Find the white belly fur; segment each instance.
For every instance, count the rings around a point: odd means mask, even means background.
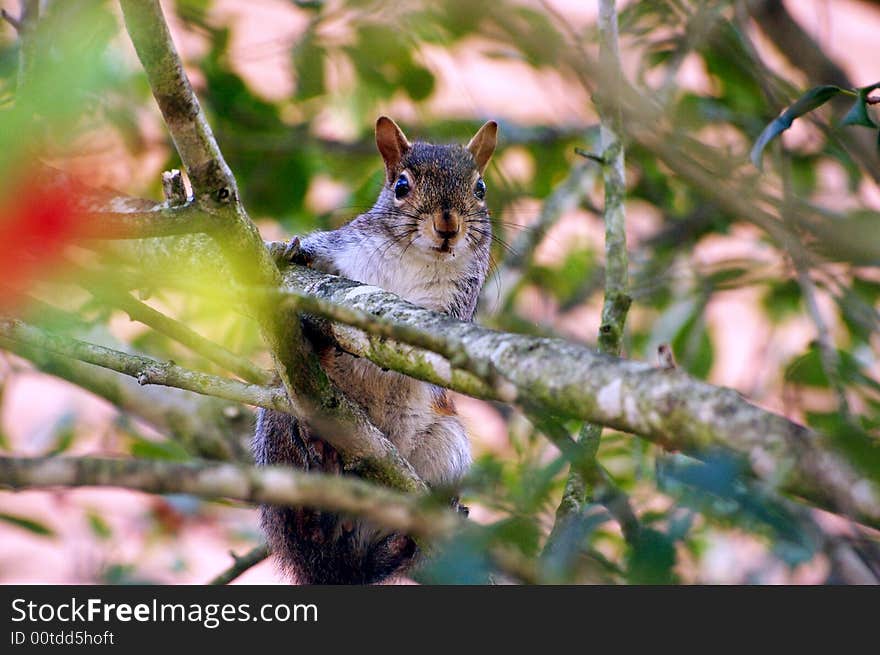
[[[331,362],[325,362],[330,377],[336,385],[365,409],[376,426],[390,439],[423,479],[431,485],[453,483],[467,471],[471,461],[469,445],[464,427],[457,417],[437,414],[432,407],[432,386],[392,371],[383,371],[372,362],[343,353],[335,353]],[[334,263],[343,276],[388,290],[413,303],[429,309],[444,310],[450,303],[454,287],[450,282],[464,265],[463,257],[441,260],[427,253],[407,251],[405,267],[400,257],[383,255],[381,268],[369,259],[380,251],[383,244],[367,242],[349,249],[335,257]]]

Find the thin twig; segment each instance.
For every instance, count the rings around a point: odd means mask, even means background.
[[[134,298],[129,294],[107,286],[100,288],[91,285],[88,290],[101,302],[121,309],[133,320],[140,322],[169,337],[210,361],[238,375],[247,381],[261,385],[270,385],[276,380],[272,373],[257,366],[248,360],[237,355],[216,343],[198,334],[187,326]]]
[[[19,20],[14,17],[5,9],[0,8],[0,17],[16,30],[18,32],[21,28],[21,24]]]
[[[587,197],[597,172],[595,165],[583,163],[579,163],[572,167],[567,178],[558,185],[544,201],[538,216],[533,225],[520,233],[510,246],[510,254],[494,272],[484,286],[484,300],[487,314],[492,315],[508,304],[512,295],[530,264],[537,247],[548,232],[567,211],[577,208]],[[497,284],[498,290],[498,304],[493,303],[489,290],[495,289]]]
[[[792,258],[796,269],[798,282],[807,310],[816,329],[816,338],[821,366],[836,397],[841,414],[845,420],[853,420],[846,394],[845,386],[840,374],[840,359],[839,354],[833,342],[829,328],[822,314],[817,301],[816,287],[812,280],[806,267],[796,258]]]
[[[252,549],[244,555],[239,556],[232,552],[230,553],[234,561],[230,567],[215,577],[206,584],[213,585],[224,585],[228,584],[240,576],[248,570],[260,563],[269,557],[269,550],[267,544],[262,544]]]
[[[791,262],[795,269],[798,283],[809,315],[816,328],[820,365],[826,376],[829,384],[836,396],[841,416],[847,421],[852,421],[844,383],[840,376],[840,358],[834,344],[827,324],[818,305],[816,288],[810,275],[809,258],[797,250],[789,253]],[[792,180],[791,159],[783,149],[781,143],[777,143],[775,148],[779,161],[779,167],[783,184],[783,195],[782,214],[785,221],[791,225],[794,221],[794,200],[796,196],[793,189]]]
[[[628,294],[628,260],[626,242],[624,198],[626,187],[622,116],[619,93],[622,75],[618,41],[617,14],[615,0],[599,0],[600,67],[603,76],[602,95],[597,102],[600,117],[601,155],[605,194],[604,222],[605,226],[605,293],[597,347],[601,353],[618,356],[621,350],[626,317],[631,300]],[[601,424],[585,423],[580,430],[579,443],[588,459],[580,470],[572,467],[546,547],[551,549],[567,521],[595,498],[613,499],[614,515],[622,517],[621,523],[626,539],[631,542],[638,536],[638,524],[626,495],[610,482],[610,477],[602,471],[596,460],[601,438],[602,428]]]

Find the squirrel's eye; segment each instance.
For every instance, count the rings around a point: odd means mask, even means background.
[[[400,175],[395,184],[394,191],[396,199],[401,199],[407,195],[410,191],[410,186],[408,178],[404,175]]]
[[[474,194],[477,199],[482,200],[484,199],[486,190],[486,185],[481,177],[476,183],[474,190]]]

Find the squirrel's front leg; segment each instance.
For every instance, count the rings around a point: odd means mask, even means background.
[[[269,245],[269,251],[271,256],[278,266],[282,266],[292,264],[296,264],[304,266],[310,266],[312,262],[313,258],[311,254],[303,245],[299,237],[295,236],[287,242],[274,242]]]

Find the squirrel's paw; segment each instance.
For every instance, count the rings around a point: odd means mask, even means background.
[[[270,254],[278,265],[296,264],[306,266],[310,265],[311,258],[307,251],[303,249],[301,242],[299,237],[294,237],[286,243],[274,243],[270,248]]]

